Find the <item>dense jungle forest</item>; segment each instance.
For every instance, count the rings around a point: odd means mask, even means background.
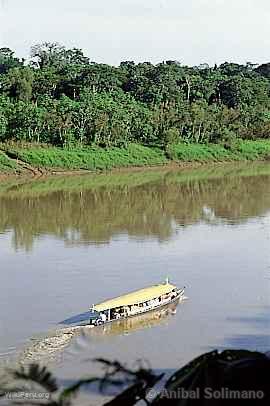
[[[47,143],[57,146],[67,146],[94,145],[104,147],[125,146],[129,143],[138,143],[149,146],[159,146],[178,143],[220,143],[239,138],[252,140],[270,137],[270,62],[259,66],[249,62],[244,65],[226,62],[220,65],[211,67],[206,64],[193,67],[184,66],[180,61],[167,61],[154,65],[149,62],[137,63],[130,61],[123,61],[118,67],[92,62],[78,48],[68,49],[56,43],[43,43],[32,47],[29,60],[19,59],[10,48],[0,48],[0,139],[2,143],[13,141]]]

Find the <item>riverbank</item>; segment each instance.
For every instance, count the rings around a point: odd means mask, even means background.
[[[218,144],[178,144],[169,146],[165,150],[157,147],[147,147],[137,144],[131,144],[124,148],[113,147],[109,149],[105,149],[98,147],[89,147],[73,149],[64,149],[41,144],[28,144],[24,146],[15,144],[9,145],[2,144],[0,147],[0,175],[25,175],[30,173],[35,176],[40,176],[46,174],[84,172],[88,171],[95,172],[126,168],[138,168],[164,166],[175,166],[191,167],[203,164],[230,162],[253,161],[264,161],[270,159],[270,141],[266,140],[261,140],[257,141],[240,141],[235,145],[229,147]]]
[[[231,184],[235,184],[234,178],[243,179],[247,177],[270,176],[270,164],[263,162],[247,162],[200,165],[196,168],[186,167],[183,166],[180,171],[178,165],[167,165],[160,167],[123,169],[117,169],[110,172],[91,173],[86,176],[73,171],[73,176],[66,176],[64,172],[60,175],[56,176],[26,177],[20,176],[16,177],[8,176],[0,181],[0,197],[21,198],[31,198],[44,196],[56,192],[65,192],[74,193],[89,190],[95,191],[104,188],[111,191],[116,189],[120,190],[132,188],[143,187],[157,182],[161,182],[167,185],[173,184],[176,185],[184,184],[188,182],[197,182],[201,183],[208,180],[214,181],[216,180],[228,182]],[[235,190],[240,193],[241,191],[241,186],[239,182]]]

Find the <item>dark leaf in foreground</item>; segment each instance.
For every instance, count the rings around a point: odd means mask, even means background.
[[[14,371],[10,371],[14,378],[19,380],[30,381],[40,385],[41,387],[45,389],[51,393],[57,391],[58,387],[56,380],[48,370],[46,367],[42,367],[37,364],[30,364],[29,367],[25,367],[21,366],[20,370]]]

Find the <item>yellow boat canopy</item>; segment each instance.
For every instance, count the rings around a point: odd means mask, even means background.
[[[170,292],[177,287],[169,283],[164,284],[160,284],[138,290],[106,301],[93,306],[93,310],[98,312],[124,306],[138,304],[161,296]]]

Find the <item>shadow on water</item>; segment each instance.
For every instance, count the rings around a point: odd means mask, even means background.
[[[26,347],[22,352],[19,357],[20,362],[41,362],[45,364],[54,363],[61,359],[63,352],[75,337],[80,337],[87,342],[93,340],[98,343],[101,338],[108,339],[112,336],[125,335],[129,335],[136,331],[153,327],[168,322],[171,316],[175,315],[178,303],[176,302],[160,309],[122,320],[118,320],[104,325],[94,327],[86,324],[89,319],[89,312],[82,313],[71,317],[58,324],[68,325],[71,327],[65,327],[52,331],[44,337],[33,338],[31,345]]]
[[[73,326],[83,326],[89,324],[89,321],[91,313],[90,311],[86,311],[88,312],[81,313],[77,315],[75,315],[60,322],[58,324],[62,325]]]

